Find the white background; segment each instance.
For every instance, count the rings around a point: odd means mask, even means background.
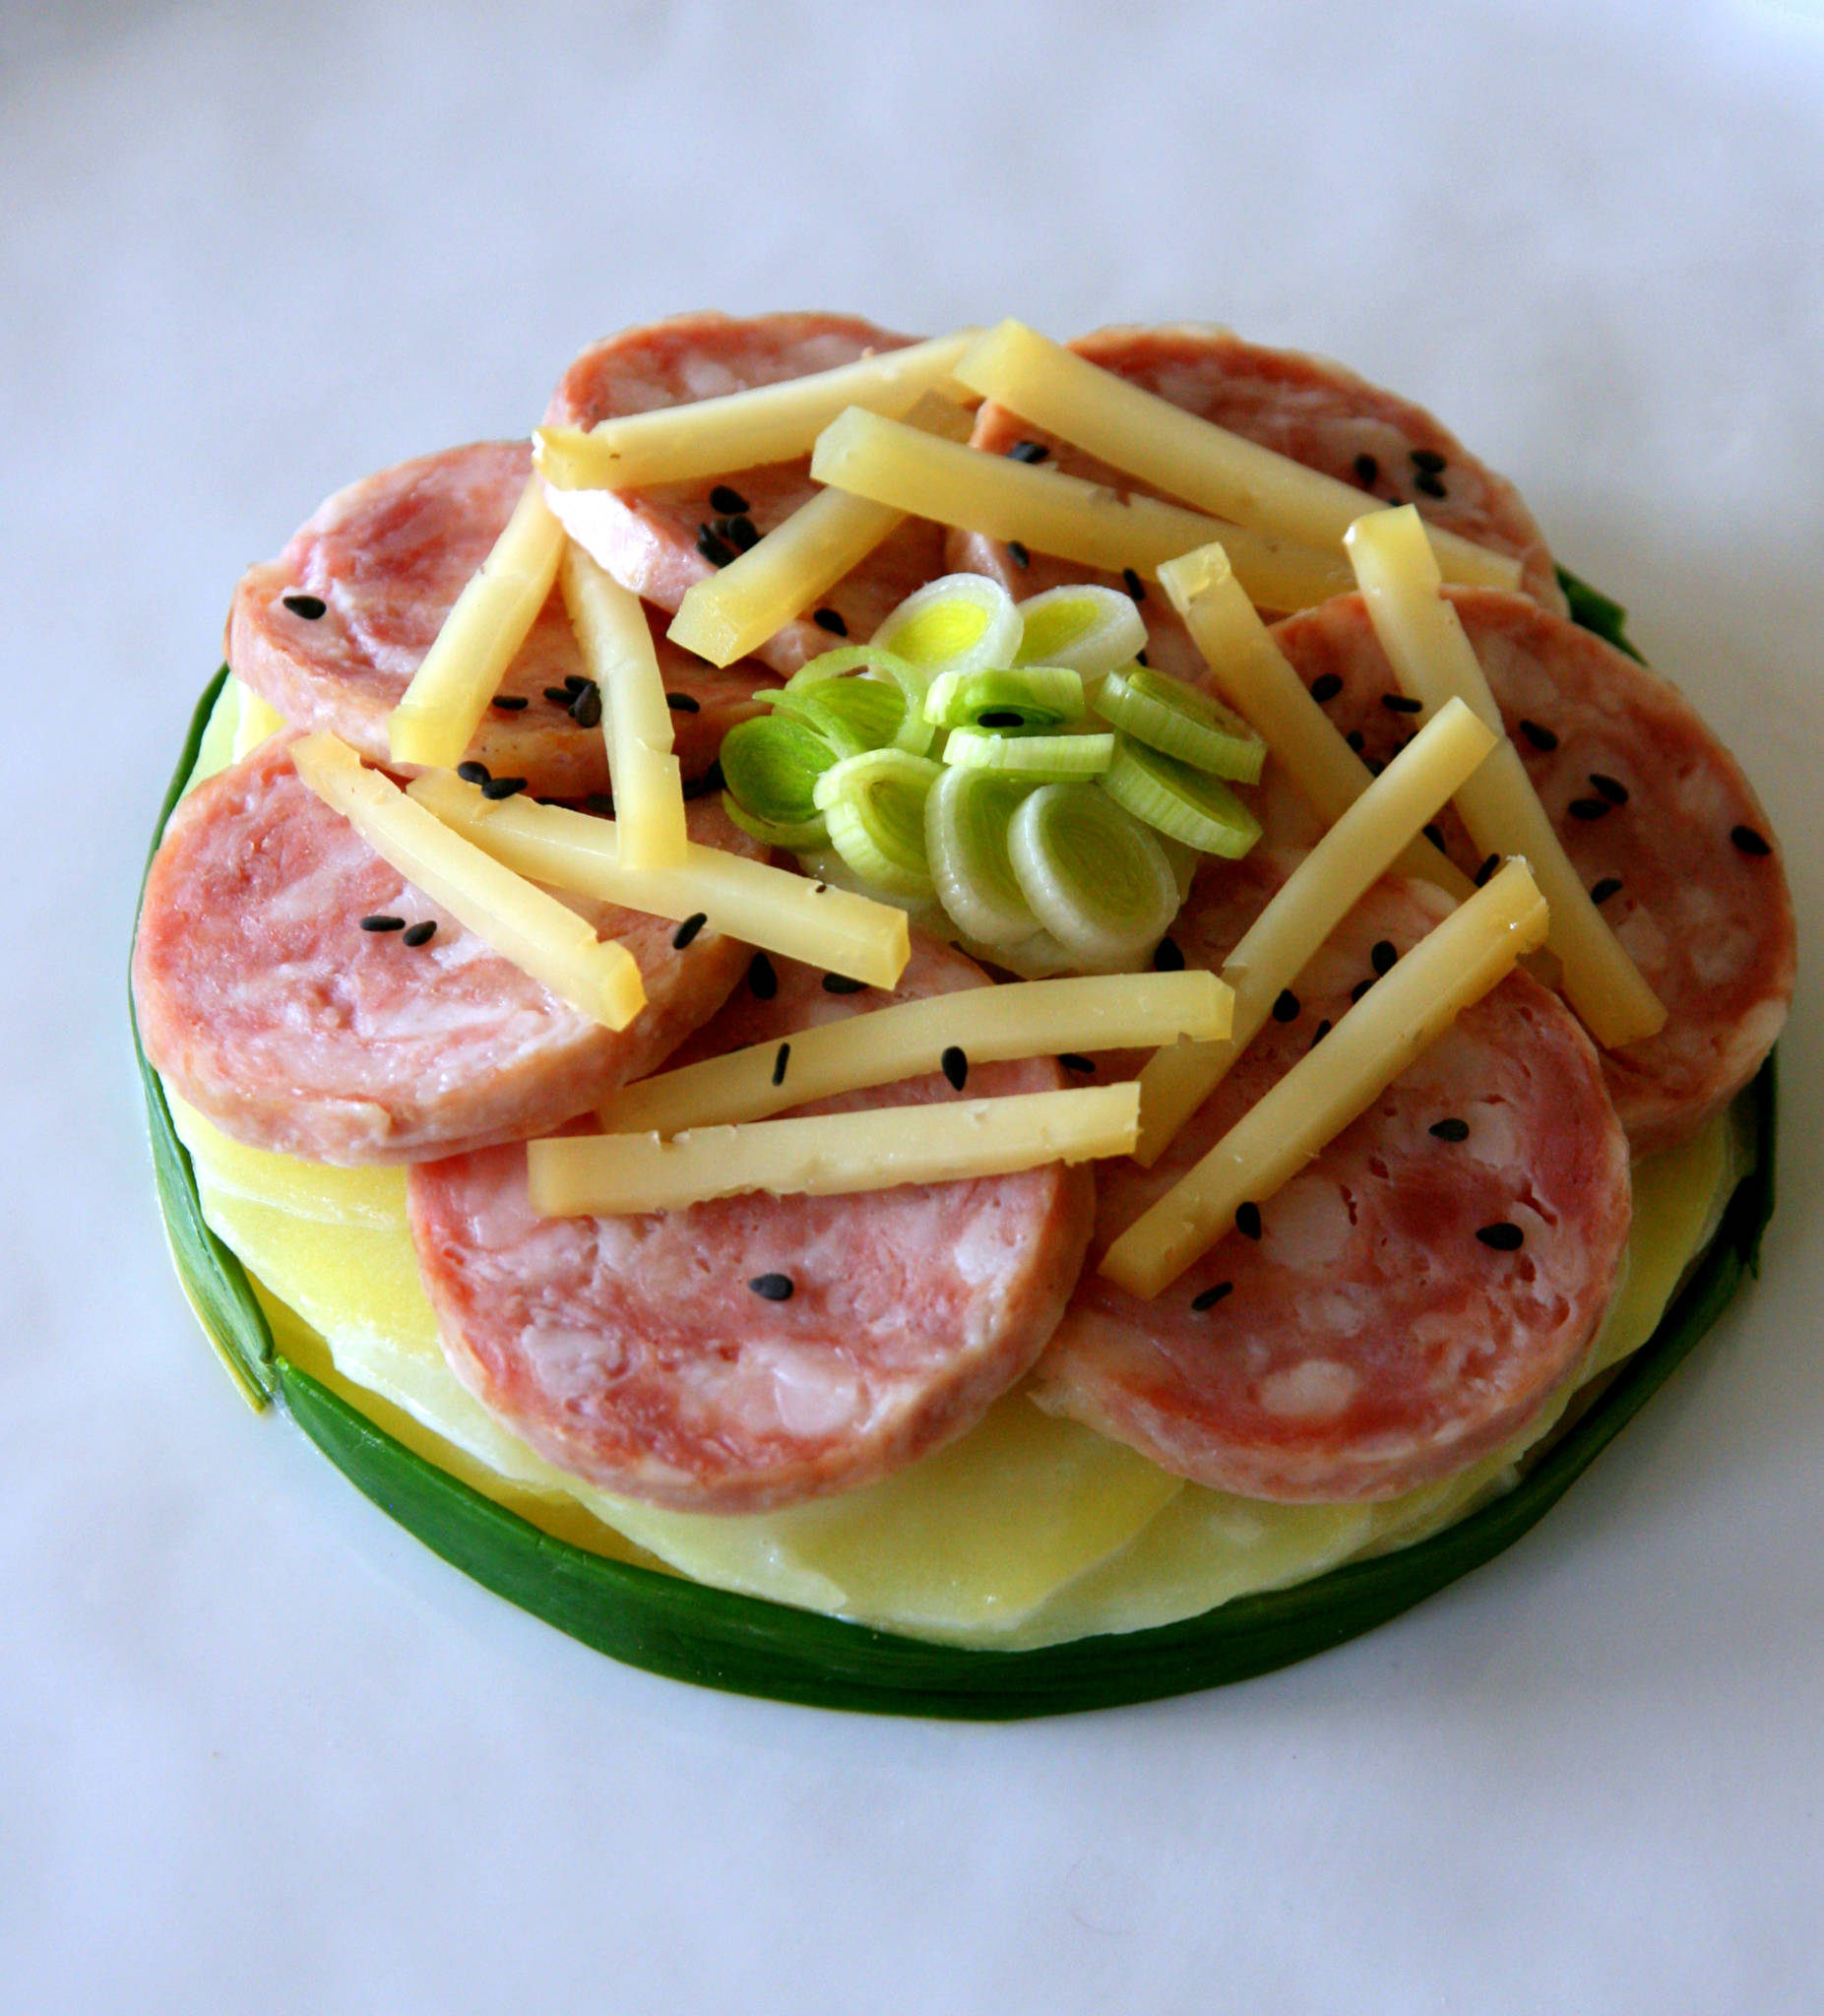
[[[284,1422],[248,1415],[194,1331],[162,1252],[126,1037],[123,967],[140,850],[239,570],[274,551],[329,488],[413,452],[529,427],[569,355],[609,329],[685,307],[842,306],[913,331],[1017,313],[1061,336],[1106,321],[1197,317],[1332,353],[1424,402],[1523,488],[1558,552],[1632,607],[1637,637],[1739,750],[1787,844],[1808,946],[1817,946],[1824,722],[1824,7],[1811,4],[1002,5],[183,5],[14,2],[0,14],[0,647],[12,742],[4,794],[5,1260],[0,1321],[0,2007],[11,2010],[1548,2011],[1786,2012],[1819,2007],[1824,1570],[1818,1011],[1809,974],[1787,1040],[1784,1188],[1762,1282],[1546,1524],[1488,1568],[1372,1638],[1274,1678],[1144,1709],[995,1729],[837,1717],[697,1691],[610,1665],[465,1582],[359,1498]]]

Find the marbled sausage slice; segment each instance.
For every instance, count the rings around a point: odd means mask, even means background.
[[[681,1509],[738,1512],[775,1506],[866,1483],[965,1431],[1031,1364],[1052,1332],[1079,1271],[1094,1210],[1090,1172],[1058,1166],[1011,1176],[831,1197],[744,1195],[662,1215],[538,1220],[527,1204],[525,1151],[515,1146],[414,1167],[409,1193],[420,1268],[454,1370],[484,1404],[555,1464],[618,1492]],[[688,1049],[691,1056],[775,1039],[882,1001],[881,994],[830,995],[814,971],[780,961],[777,993],[761,997],[745,984]],[[917,939],[896,1000],[984,983],[980,971],[961,955]],[[1047,1061],[983,1066],[969,1075],[967,1095],[1054,1089],[1062,1075]],[[926,1078],[802,1109],[880,1107],[957,1098],[943,1078]],[[787,1279],[789,1298],[769,1300],[748,1285],[769,1275]]]
[[[1603,913],[1669,1013],[1659,1036],[1603,1056],[1610,1093],[1636,1154],[1650,1153],[1688,1137],[1755,1074],[1784,1025],[1795,979],[1795,927],[1782,857],[1760,803],[1736,763],[1675,688],[1590,632],[1498,590],[1449,590],[1541,799],[1589,890],[1604,890]],[[1308,685],[1331,675],[1343,682],[1324,710],[1343,731],[1358,733],[1369,761],[1386,762],[1412,731],[1411,718],[1386,709],[1382,696],[1399,690],[1359,597],[1349,596],[1277,625],[1275,639]],[[1284,835],[1308,818],[1288,787],[1269,778],[1264,815],[1270,834]],[[1452,813],[1439,820],[1453,857],[1474,873],[1477,853]]]
[[[546,1131],[596,1104],[625,1080],[651,1070],[720,1006],[748,962],[747,948],[704,930],[682,953],[671,947],[672,921],[602,907],[598,928],[626,944],[641,968],[648,1003],[624,1032],[604,1030],[492,951],[407,882],[295,776],[287,737],[278,737],[198,788],[174,815],[150,874],[135,952],[133,986],[146,1053],[180,1095],[237,1140],[309,1160],[346,1166],[399,1163]],[[758,851],[708,800],[689,807],[690,832],[700,842],[749,853]],[[408,946],[401,931],[363,932],[359,919],[373,914],[437,924],[429,943]]]
[[[1562,1004],[1521,973],[1509,976],[1262,1209],[1259,1240],[1233,1230],[1154,1302],[1136,1300],[1093,1270],[1106,1244],[1190,1166],[1309,1047],[1323,1021],[1341,1019],[1380,941],[1407,950],[1450,905],[1421,883],[1379,883],[1299,980],[1291,1019],[1272,1021],[1154,1170],[1124,1162],[1100,1164],[1098,1230],[1076,1296],[1037,1373],[1035,1398],[1137,1448],[1164,1468],[1223,1490],[1284,1501],[1382,1499],[1462,1468],[1520,1430],[1579,1360],[1611,1294],[1631,1216],[1628,1156],[1590,1041]],[[1281,865],[1268,856],[1205,872],[1174,932],[1194,960],[1218,963],[1278,881]],[[1477,1236],[1494,1226],[1517,1228],[1525,1242],[1507,1251]],[[1430,1132],[1441,1121],[1468,1123],[1461,1141]]]
[[[237,588],[228,622],[227,653],[234,672],[293,725],[336,732],[372,762],[390,765],[386,724],[458,597],[504,528],[532,471],[528,445],[481,443],[416,459],[356,482],[326,500],[276,560],[250,568]],[[546,693],[587,672],[559,592],[555,589],[502,680],[500,696],[526,702],[517,712],[490,707],[467,752],[499,776],[523,776],[538,795],[573,798],[610,788],[601,727],[584,726]],[[649,610],[665,688],[696,704],[672,710],[676,751],[687,779],[707,772],[726,728],[757,710],[751,695],[777,682],[750,659],[719,670],[663,640],[664,620]]]
[[[546,421],[590,427],[604,419],[689,403],[825,371],[915,341],[852,317],[816,313],[774,314],[739,320],[716,313],[694,313],[629,330],[586,349],[571,365],[552,396]],[[701,530],[732,515],[764,536],[817,492],[807,458],[695,480],[617,492],[576,493],[587,516],[586,542],[614,576],[659,608],[675,612],[690,587],[717,570],[699,546]],[[889,611],[913,591],[944,572],[942,530],[912,518],[822,598],[844,625],[839,633],[815,624],[808,609],[758,649],[756,656],[785,674],[848,638],[864,643]],[[726,488],[745,508],[732,514],[712,500],[711,491]]]
[[[1415,503],[1427,520],[1523,561],[1528,592],[1552,608],[1564,606],[1542,535],[1512,484],[1481,465],[1428,412],[1324,358],[1253,345],[1208,324],[1103,328],[1069,346],[1100,365],[1200,416],[1384,500]],[[975,535],[951,535],[950,565],[989,574],[1022,598],[1070,581],[1095,579],[1119,589],[1121,579],[1035,553],[1022,568],[1005,544]],[[1024,440],[1043,445],[1058,468],[1128,492],[1148,487],[988,402],[979,410],[973,444],[1002,454]],[[1149,627],[1149,663],[1199,685],[1208,679],[1202,659],[1161,590],[1149,588],[1141,608]]]

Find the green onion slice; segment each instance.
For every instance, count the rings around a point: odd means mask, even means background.
[[[796,852],[802,850],[828,846],[828,827],[821,813],[807,822],[776,822],[759,817],[743,809],[730,792],[724,791],[723,795],[723,809],[732,824],[766,846]]]
[[[1096,714],[1134,739],[1197,769],[1246,785],[1258,783],[1267,753],[1266,744],[1240,717],[1187,683],[1142,665],[1109,672],[1092,700]]]
[[[1089,585],[1070,585],[1038,595],[1018,605],[1024,631],[1014,663],[1065,666],[1087,676],[1100,675],[1129,662],[1148,643],[1147,627],[1131,598],[1119,591]]]
[[[958,929],[980,946],[997,950],[1030,939],[1039,930],[1038,920],[1024,898],[1008,851],[1008,826],[1030,788],[1019,782],[975,769],[945,767],[925,797],[925,850],[939,901]]]
[[[907,700],[895,684],[864,677],[840,677],[774,696],[774,715],[800,719],[824,736],[840,758],[894,744],[907,715]]]
[[[870,649],[886,650],[910,662],[928,676],[1002,667],[1012,663],[1023,632],[1020,611],[1004,589],[983,575],[958,574],[939,578],[914,593],[890,613],[876,631]]]
[[[1082,679],[1074,669],[1049,666],[1035,666],[1017,670],[997,669],[970,673],[946,672],[933,681],[923,701],[926,720],[937,725],[1025,733],[1046,730],[1083,718],[1086,706]]]
[[[938,764],[901,749],[882,748],[848,758],[820,774],[815,783],[815,804],[827,821],[830,843],[866,885],[902,896],[931,898],[936,890],[924,848],[925,796],[942,771]]]
[[[1032,784],[1095,778],[1107,770],[1113,758],[1116,738],[1110,734],[1007,735],[980,729],[959,728],[951,730],[944,751],[944,764],[1002,773]]]
[[[1150,832],[1094,784],[1053,784],[1034,791],[1018,808],[1009,826],[1009,852],[1022,893],[1043,927],[1089,971],[1119,971],[1133,968],[1149,955],[1178,911],[1178,895],[1173,870]]]
[[[923,702],[930,674],[896,652],[871,646],[842,647],[823,654],[802,665],[774,704],[788,711],[807,710],[808,690],[855,671],[871,671],[891,681],[903,699],[904,711],[895,732],[872,746],[882,746],[886,741],[919,755],[928,752],[936,730],[924,719]],[[861,752],[845,748],[844,755]]]
[[[1119,734],[1113,761],[1101,782],[1103,789],[1115,801],[1152,828],[1202,851],[1235,859],[1247,853],[1262,835],[1259,821],[1224,784],[1208,774]]]
[[[838,762],[838,755],[824,735],[804,722],[777,714],[740,722],[723,736],[719,754],[725,786],[724,803],[736,825],[767,844],[794,849],[823,843],[824,823],[815,795],[816,779]]]

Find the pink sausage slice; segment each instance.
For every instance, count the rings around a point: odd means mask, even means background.
[[[1138,1301],[1093,1271],[1108,1242],[1185,1171],[1350,1006],[1352,990],[1422,935],[1450,904],[1423,884],[1385,881],[1369,893],[1226,1081],[1152,1171],[1125,1161],[1099,1165],[1098,1228],[1078,1292],[1037,1373],[1035,1399],[1134,1447],[1166,1469],[1216,1488],[1282,1501],[1384,1499],[1466,1466],[1523,1427],[1577,1363],[1607,1305],[1631,1217],[1628,1154],[1589,1040],[1556,998],[1517,974],[1475,1007],[1295,1179],[1260,1207],[1258,1239],[1233,1230],[1154,1302]],[[1192,961],[1218,964],[1281,877],[1286,857],[1266,857],[1204,873],[1174,931]]]
[[[394,1164],[523,1137],[593,1107],[620,1083],[649,1071],[716,1011],[746,966],[747,949],[705,930],[679,952],[672,921],[604,907],[598,929],[623,941],[640,966],[649,1001],[632,1025],[617,1034],[597,1025],[492,951],[407,882],[295,776],[287,738],[277,738],[195,790],[173,817],[151,872],[134,955],[134,990],[145,1050],[177,1093],[235,1138],[255,1146],[336,1165]],[[688,808],[693,838],[733,851],[758,851],[708,800]],[[359,920],[372,914],[436,925],[427,943],[408,944],[406,930],[364,931]]]
[[[1647,1154],[1689,1136],[1754,1075],[1784,1026],[1795,978],[1795,925],[1782,856],[1762,807],[1736,763],[1673,686],[1589,632],[1522,598],[1486,590],[1451,590],[1451,595],[1534,784],[1585,884],[1669,1013],[1666,1029],[1647,1041],[1603,1055],[1609,1090],[1636,1154]],[[1277,642],[1341,729],[1357,736],[1370,763],[1386,762],[1412,732],[1412,719],[1383,704],[1400,691],[1358,597],[1346,597],[1288,619],[1274,631]],[[1307,817],[1287,787],[1268,782],[1266,822],[1277,835]],[[1449,812],[1438,822],[1454,858],[1474,873],[1478,855]]]
[[[548,408],[546,421],[591,427],[604,419],[675,406],[829,370],[916,341],[852,317],[816,313],[776,314],[746,319],[698,312],[632,329],[584,350],[561,379]],[[608,571],[659,608],[675,612],[691,585],[710,576],[754,536],[763,536],[815,494],[807,459],[623,492],[589,492],[590,544]],[[809,609],[758,649],[757,658],[786,674],[846,639],[863,643],[899,601],[944,571],[942,530],[924,521],[909,520],[823,598],[821,624]]]
[[[740,1513],[856,1487],[964,1432],[1032,1363],[1054,1329],[1080,1268],[1094,1209],[1090,1172],[1058,1166],[1011,1176],[834,1197],[744,1195],[663,1215],[538,1220],[528,1207],[525,1151],[515,1146],[420,1166],[410,1172],[410,1213],[420,1269],[453,1369],[486,1406],[556,1465],[615,1491],[678,1509]],[[883,1001],[879,993],[830,994],[817,972],[783,961],[741,986],[681,1058],[775,1040]],[[897,1000],[985,983],[970,960],[916,938]],[[984,1066],[968,1074],[967,1095],[1054,1089],[1062,1075],[1047,1061]],[[805,1111],[880,1106],[883,1133],[894,1105],[957,1098],[940,1076],[846,1098]]]
[[[1098,364],[1210,421],[1384,500],[1415,503],[1429,521],[1523,561],[1528,592],[1552,608],[1564,606],[1542,535],[1512,484],[1480,464],[1430,413],[1325,359],[1246,343],[1226,331],[1206,325],[1104,328],[1069,346]],[[1023,564],[1006,544],[974,535],[952,534],[949,564],[991,575],[1022,598],[1067,582],[1094,579],[1118,588],[1123,580],[1036,553]],[[973,445],[998,455],[1029,442],[1058,468],[1125,491],[1147,489],[1129,476],[1031,426],[991,401],[980,409]],[[1161,589],[1143,589],[1150,664],[1195,683],[1207,681],[1205,665]]]
[[[374,763],[389,763],[386,723],[461,592],[501,533],[532,472],[528,445],[481,443],[420,458],[356,482],[328,499],[274,561],[252,567],[237,588],[228,622],[227,653],[235,673],[294,726],[335,731]],[[610,788],[603,731],[574,720],[566,701],[549,697],[587,672],[559,592],[555,589],[500,684],[500,698],[524,706],[489,708],[467,753],[499,776],[522,776],[539,795],[577,798]],[[751,695],[774,680],[751,660],[719,670],[664,641],[662,621],[654,616],[655,641],[667,691],[679,697],[672,716],[680,766],[688,779],[707,771],[728,726],[758,710]]]

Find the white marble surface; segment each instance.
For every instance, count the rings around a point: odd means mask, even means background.
[[[201,5],[24,2],[0,17],[0,648],[18,749],[5,791],[9,1104],[0,1418],[0,2009],[905,2011],[1791,2012],[1818,2007],[1824,1494],[1819,1017],[1810,968],[1786,1046],[1786,1169],[1763,1281],[1550,1520],[1489,1568],[1375,1636],[1275,1678],[1140,1710],[996,1729],[830,1716],[701,1692],[612,1666],[466,1583],[364,1503],[282,1420],[249,1417],[201,1344],[165,1264],[125,1035],[122,968],[143,839],[239,569],[273,551],[327,489],[409,452],[528,426],[571,352],[611,327],[683,307],[847,306],[912,329],[1017,312],[1062,335],[1102,320],[1198,316],[1336,354],[1428,404],[1524,488],[1562,555],[1632,606],[1638,637],[1739,749],[1788,844],[1809,944],[1819,924],[1824,624],[1824,6],[1805,4],[1012,5]]]

